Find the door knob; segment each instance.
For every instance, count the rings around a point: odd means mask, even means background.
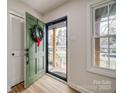
[[[16,55],[14,54],[16,53],[12,53],[12,56]]]

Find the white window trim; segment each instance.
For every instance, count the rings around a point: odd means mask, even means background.
[[[104,68],[93,66],[94,61],[94,57],[93,54],[94,56],[93,52],[94,54],[93,39],[94,37],[93,36],[94,30],[93,32],[94,29],[92,21],[93,15],[92,16],[92,11],[93,7],[97,6],[97,9],[100,5],[100,7],[105,5],[106,4],[114,2],[113,3],[116,1],[105,0],[107,1],[98,2],[97,4],[95,1],[95,4],[93,3],[88,4],[87,9],[87,16],[88,14],[87,19],[87,34],[86,38],[87,42],[86,46],[87,50],[87,71],[93,73],[100,75],[109,77],[114,78],[116,78],[116,70],[112,70]]]

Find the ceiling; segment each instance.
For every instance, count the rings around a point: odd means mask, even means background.
[[[70,0],[19,0],[33,8],[42,14],[44,14],[56,8],[65,3],[69,1],[72,1]]]

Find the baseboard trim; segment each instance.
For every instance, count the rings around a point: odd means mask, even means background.
[[[10,92],[11,92],[11,87],[9,86],[7,86],[7,93]]]
[[[68,83],[69,86],[74,89],[82,93],[94,93],[94,92],[80,86],[76,85],[72,83]]]

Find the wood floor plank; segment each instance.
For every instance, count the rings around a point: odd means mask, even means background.
[[[9,93],[80,93],[75,90],[71,88],[67,85],[49,76],[45,75],[43,77],[38,80],[28,88],[26,89],[24,89],[24,83],[21,83],[12,88],[12,91]]]

